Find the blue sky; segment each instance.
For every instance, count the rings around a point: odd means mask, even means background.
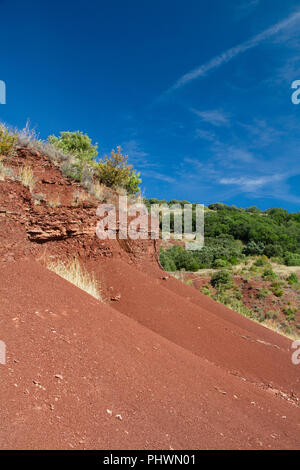
[[[44,139],[63,130],[82,130],[98,143],[100,157],[119,145],[129,154],[130,160],[142,174],[144,195],[163,199],[182,199],[207,204],[218,201],[245,207],[255,204],[264,209],[275,206],[298,212],[300,203],[300,125],[300,105],[291,104],[291,83],[300,78],[300,1],[290,0],[175,0],[47,1],[26,1],[0,0],[1,24],[1,56],[0,77],[7,85],[7,103],[0,106],[0,119],[21,129],[29,118]]]

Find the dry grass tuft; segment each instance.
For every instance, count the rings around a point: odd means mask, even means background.
[[[17,145],[30,148],[33,148],[35,143],[41,142],[38,140],[40,139],[35,128],[31,129],[30,126],[30,122],[28,119],[24,128],[20,130],[14,130],[15,134],[17,138]]]
[[[41,193],[32,193],[32,198],[34,202],[34,205],[40,205],[45,199],[45,194]]]
[[[106,192],[107,188],[103,185],[98,182],[95,182],[92,186],[90,190],[90,192],[95,198],[101,202],[102,202],[105,200]]]
[[[271,319],[267,319],[262,323],[261,323],[263,326],[274,331],[279,334],[289,338],[290,339],[294,341],[300,339],[300,335],[295,331],[296,332],[288,332],[280,328],[280,325],[275,320]]]
[[[6,166],[0,161],[0,181],[4,181],[6,177],[13,178],[14,178],[14,174],[12,169],[11,168]]]
[[[34,176],[32,168],[28,165],[26,165],[21,168],[20,167],[18,178],[21,183],[25,186],[28,187],[31,192],[32,192],[33,188],[34,188],[35,182]]]
[[[58,195],[54,195],[56,196],[51,196],[48,198],[47,205],[52,208],[55,208],[60,206],[61,204],[60,196]]]
[[[94,276],[88,272],[81,265],[79,259],[74,259],[74,260],[65,262],[61,261],[52,262],[46,267],[68,281],[97,299],[102,301],[101,292],[98,282]]]
[[[85,192],[80,191],[76,191],[73,195],[73,199],[72,204],[74,206],[78,206],[84,203],[85,202],[90,200],[90,194]]]

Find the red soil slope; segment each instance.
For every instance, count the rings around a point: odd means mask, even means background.
[[[299,448],[300,411],[298,406],[235,376],[153,332],[106,305],[99,302],[34,262],[2,263],[0,271],[0,290],[1,294],[0,319],[1,338],[7,343],[7,364],[1,366],[0,448],[5,449],[31,448],[83,449],[102,448],[142,449],[219,448]]]
[[[158,272],[159,276],[149,276],[120,260],[113,259],[108,262],[96,263],[91,262],[89,266],[99,278],[114,286],[112,299],[120,294],[120,300],[112,302],[114,307],[153,331],[191,352],[223,368],[231,374],[256,383],[260,386],[279,390],[292,396],[300,396],[300,381],[298,368],[291,361],[291,341],[271,331],[212,301],[206,303],[202,301],[202,295],[197,296],[197,291],[175,280],[161,280],[162,272]]]
[[[299,367],[291,363],[291,341],[239,315],[164,273],[157,263],[158,246],[152,241],[99,240],[95,234],[97,203],[92,198],[74,205],[74,191],[81,190],[79,184],[70,182],[44,155],[21,147],[13,161],[14,170],[25,164],[32,166],[36,180],[34,193],[44,193],[44,200],[36,206],[33,195],[17,181],[10,179],[0,182],[0,339],[7,344],[7,365],[0,365],[0,448],[55,448],[60,449],[87,448],[127,449],[140,448],[299,448],[300,416],[299,400],[300,392]],[[54,258],[68,258],[76,256],[99,278],[108,304],[102,304],[41,266]],[[58,193],[62,204],[52,209],[48,203]]]

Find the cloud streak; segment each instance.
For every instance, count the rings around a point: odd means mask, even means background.
[[[264,41],[293,25],[300,20],[300,10],[295,12],[285,19],[277,23],[246,41],[236,46],[229,49],[205,63],[182,76],[172,87],[167,90],[164,94],[168,94],[183,87],[195,79],[206,76],[210,72],[227,63],[239,55],[257,46]]]
[[[204,121],[209,123],[215,126],[219,126],[228,125],[229,123],[230,116],[222,111],[217,109],[215,110],[200,111],[195,109],[190,110]]]
[[[227,185],[236,185],[240,187],[243,191],[248,192],[256,191],[257,189],[262,187],[270,183],[274,183],[278,181],[285,180],[286,176],[281,174],[275,174],[275,175],[255,177],[248,177],[244,176],[229,178],[223,178],[220,180],[220,184]]]
[[[244,0],[243,2],[239,4],[234,7],[235,13],[234,17],[235,16],[237,20],[240,20],[245,17],[252,13],[254,9],[258,7],[260,3],[260,0]]]

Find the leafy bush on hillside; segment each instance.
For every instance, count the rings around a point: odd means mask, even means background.
[[[61,132],[59,137],[52,135],[48,137],[48,141],[63,152],[63,153],[68,154],[75,155],[80,162],[87,162],[89,163],[95,159],[98,153],[97,149],[98,147],[96,143],[96,145],[92,145],[91,139],[85,134],[79,131],[71,132],[67,131],[65,132]]]
[[[270,292],[269,289],[268,289],[264,287],[265,288],[262,288],[258,290],[257,295],[258,299],[263,299],[267,297],[271,294],[271,290]]]
[[[247,255],[262,255],[264,252],[265,248],[264,244],[260,242],[256,242],[252,240],[247,244],[247,245],[244,250],[244,253]]]
[[[109,156],[105,155],[104,159],[100,161],[96,169],[97,176],[100,182],[105,185],[116,189],[121,188],[125,188],[129,194],[136,194],[139,190],[139,185],[141,181],[139,177],[141,175],[135,171],[132,166],[128,164],[128,156],[121,153],[121,147],[117,147],[117,151],[113,150]]]
[[[282,297],[284,295],[284,291],[283,291],[281,282],[273,282],[271,286],[271,289],[274,295],[278,297]]]
[[[177,270],[177,267],[173,258],[169,256],[169,254],[167,250],[161,250],[160,257],[160,262],[164,270],[168,272],[173,272]]]
[[[262,276],[264,280],[268,280],[270,281],[276,279],[277,277],[276,273],[270,268],[266,269],[265,269]]]
[[[285,264],[288,266],[300,266],[300,254],[296,253],[286,253],[285,257],[284,258]]]
[[[296,320],[296,315],[298,311],[298,308],[296,307],[286,307],[283,309],[286,316],[288,322],[292,322]]]
[[[78,131],[74,132],[61,132],[59,137],[49,135],[48,142],[64,154],[70,157],[64,160],[61,166],[65,174],[75,180],[82,182],[85,187],[89,189],[94,185],[96,177],[98,182],[106,186],[117,190],[121,189],[125,189],[128,194],[135,194],[140,191],[139,184],[141,183],[140,174],[136,172],[131,165],[128,164],[128,155],[122,155],[120,146],[116,151],[112,151],[110,156],[105,155],[103,159],[96,160],[98,153],[98,144],[93,145],[91,139],[85,134]]]
[[[269,262],[267,257],[264,255],[263,255],[258,258],[257,259],[254,264],[256,264],[254,265],[260,267],[268,265]]]
[[[213,275],[210,282],[213,287],[217,289],[228,288],[232,286],[233,284],[233,279],[231,275],[228,271],[224,270],[221,270]]]
[[[4,125],[0,124],[0,156],[10,156],[12,153],[17,140],[17,138],[15,134],[10,132]]]
[[[223,259],[216,259],[213,263],[213,267],[217,269],[221,268],[225,268],[228,264],[228,262]]]
[[[78,131],[74,132],[65,131],[67,132],[61,132],[59,137],[52,135],[48,137],[48,142],[65,154],[74,157],[74,161],[65,171],[67,175],[78,181],[82,180],[84,169],[87,171],[87,167],[92,167],[95,165],[98,152],[97,149],[97,144],[93,146],[91,140],[87,135]]]
[[[275,257],[277,258],[281,258],[283,254],[283,247],[278,244],[273,244],[275,245],[269,244],[267,244],[264,249],[264,254],[269,258]]]
[[[288,276],[287,280],[290,285],[293,285],[298,284],[299,280],[299,279],[296,273],[292,273]]]
[[[200,266],[192,251],[187,251],[179,246],[173,246],[172,248],[165,250],[161,250],[160,261],[163,267],[167,271],[171,271],[182,270],[196,272],[200,267]]]

